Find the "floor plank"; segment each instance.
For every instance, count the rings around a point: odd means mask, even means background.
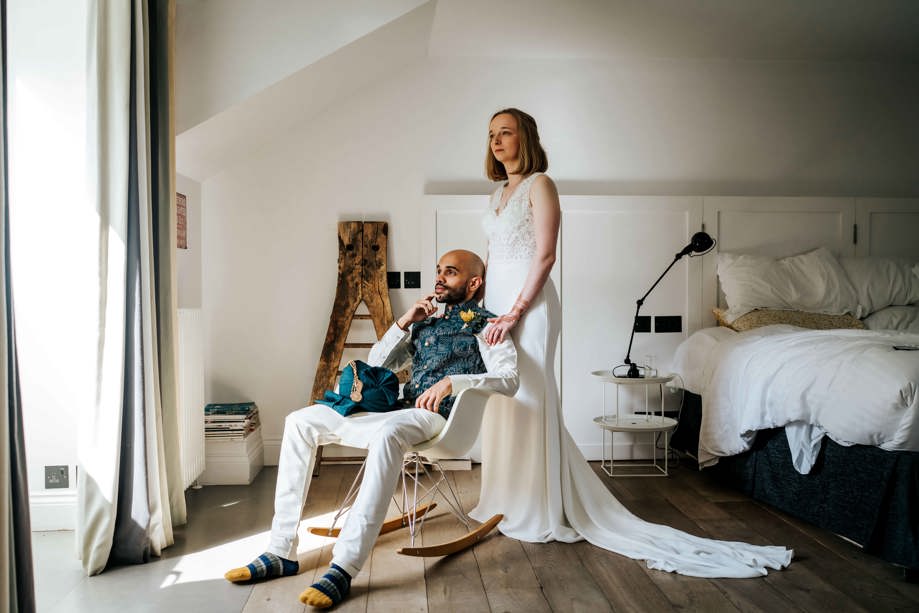
[[[690,487],[707,500],[714,502],[741,501],[749,500],[749,497],[736,489],[719,482],[709,471],[701,470],[696,466],[686,464],[681,466],[680,470],[676,475],[679,481]]]
[[[471,548],[453,555],[436,558],[425,558],[425,575],[429,611],[452,613],[474,613],[490,611],[488,600],[475,556]],[[425,525],[421,537],[422,544],[427,545],[443,543],[463,536],[468,530],[458,519],[448,512],[442,510]],[[478,496],[478,491],[471,492],[468,478],[471,471],[454,471],[448,475],[465,511],[471,509]],[[445,509],[445,505],[441,505],[441,509]]]
[[[696,611],[737,611],[738,609],[727,595],[712,580],[693,577],[686,577],[670,573],[644,568],[646,572],[655,584],[665,595],[675,608],[679,608]],[[641,505],[641,515],[646,521],[666,525],[699,536],[707,537],[703,530],[694,522],[683,514],[666,499],[648,500]]]
[[[285,612],[298,613],[308,608],[299,601],[299,594],[315,581],[317,571],[327,568],[331,556],[330,549],[334,541],[308,534],[305,529],[316,523],[312,518],[331,514],[340,504],[342,488],[353,479],[353,471],[343,465],[328,465],[323,467],[320,476],[311,481],[306,503],[301,514],[302,519],[299,531],[300,543],[298,550],[298,559],[301,571],[295,577],[286,577],[255,584],[243,613],[262,613]]]
[[[862,548],[828,531],[782,513],[767,506],[764,508],[803,532],[840,557],[860,572],[875,578],[883,582],[887,589],[908,598],[913,604],[913,610],[919,610],[919,583],[910,583],[903,580],[902,568],[889,563],[876,556],[864,552]]]
[[[800,607],[782,591],[781,572],[770,570],[766,577],[743,579],[713,579],[712,581],[740,611],[802,611]],[[721,540],[740,541],[756,545],[772,545],[766,538],[749,528],[746,524],[735,519],[724,511],[729,519],[703,520],[696,521],[709,537]]]
[[[718,500],[732,499],[737,497],[726,496],[716,487],[698,487],[699,483],[694,474],[687,474],[679,475],[685,478],[672,480],[665,498],[669,502],[703,531],[704,535],[714,539],[745,542],[758,545],[773,545],[763,537],[735,519],[731,514],[717,503],[700,494],[700,490],[708,492]],[[713,579],[712,583],[727,597],[736,608],[742,611],[801,611],[798,607],[778,589],[774,587],[768,578],[752,578],[750,579]]]
[[[391,611],[428,613],[424,562],[422,558],[403,556],[396,553],[398,549],[408,544],[408,532],[407,528],[380,536],[372,553],[369,571],[369,581],[367,599],[367,610],[372,612],[379,611]]]
[[[523,548],[541,586],[551,611],[571,611],[598,612],[613,610],[602,590],[591,575],[584,572],[578,550],[581,546],[594,547],[588,543],[566,543],[552,542],[548,543],[522,543]]]
[[[599,462],[591,462],[590,465],[593,470],[605,485],[610,492],[621,502],[625,503],[630,500],[635,500],[630,491],[623,485],[634,478],[610,478],[602,469]]]
[[[793,547],[797,555],[788,569],[752,579],[700,579],[647,569],[645,564],[584,543],[524,544],[495,532],[471,549],[439,559],[406,558],[394,552],[409,541],[406,530],[381,536],[366,567],[354,580],[351,595],[335,612],[440,611],[537,613],[544,611],[783,611],[919,611],[919,585],[903,582],[898,569],[834,535],[758,503],[719,484],[711,474],[680,465],[668,478],[609,478],[593,465],[608,489],[639,517],[705,537]],[[75,578],[62,599],[48,596],[49,583],[37,580],[40,602],[50,603],[52,613],[121,611],[127,594],[154,610],[187,610],[174,604],[179,598],[197,613],[244,611],[248,613],[309,611],[296,598],[329,565],[333,540],[306,534],[301,530],[301,575],[245,586],[230,585],[221,576],[229,566],[244,563],[262,551],[270,529],[276,469],[268,467],[250,486],[213,486],[187,493],[189,524],[176,530],[176,544],[151,564],[113,569],[97,577],[82,577],[77,562],[67,567]],[[314,481],[303,514],[306,519],[331,513],[343,497],[358,469],[356,465],[325,465],[319,479]],[[465,528],[441,506],[428,521],[421,543],[443,542],[465,533]],[[37,569],[48,568],[48,558],[65,561],[72,558],[72,532],[69,538],[47,538],[34,548]],[[477,465],[474,469],[450,474],[464,508],[471,509],[478,501],[481,473]]]
[[[516,611],[534,613],[553,610],[544,594],[539,580],[523,548],[523,543],[503,536],[495,530],[491,535],[476,545],[472,550],[486,594],[488,605],[491,611],[509,612]],[[481,469],[479,465],[471,471],[458,471],[454,473],[457,489],[468,512],[478,501],[481,482]]]
[[[704,497],[700,497],[696,491],[680,480],[673,480],[669,485],[671,486],[665,494],[665,498],[686,516],[694,520],[710,520],[727,519],[732,516],[716,503]]]
[[[774,543],[794,548],[795,558],[786,570],[775,574],[774,580],[779,583],[784,577],[788,577],[788,593],[799,593],[793,600],[811,610],[824,610],[828,607],[835,607],[839,610],[906,610],[915,609],[915,604],[896,592],[892,592],[880,581],[857,569],[813,538],[755,502],[722,502],[723,507],[742,522]]]
[[[365,569],[352,579],[349,596],[340,604],[336,606],[335,610],[344,613],[364,613],[368,610],[368,598],[370,591],[370,572],[369,568],[373,559],[368,559]],[[344,471],[344,475],[340,483],[336,497],[336,507],[343,505],[350,489],[360,469],[360,464],[337,464],[336,467]],[[323,548],[321,561],[317,566],[314,580],[322,575],[331,562],[332,552],[334,545],[334,539],[329,539],[327,546]],[[324,465],[323,470],[328,469]]]
[[[577,552],[584,571],[592,576],[615,611],[634,613],[650,611],[664,611],[672,608],[672,604],[658,587],[648,574],[644,562],[633,560],[588,544],[582,546],[578,545]]]
[[[474,554],[480,570],[491,610],[506,612],[516,611],[534,613],[552,610],[542,591],[539,581],[523,549],[521,542],[502,536],[495,536],[478,543],[474,549]]]

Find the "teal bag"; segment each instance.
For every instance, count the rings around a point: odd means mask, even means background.
[[[371,366],[360,360],[351,360],[344,369],[339,381],[338,392],[326,391],[322,399],[317,399],[316,402],[330,407],[345,417],[358,412],[385,412],[403,408],[398,398],[399,390],[399,382],[397,376],[389,369]]]

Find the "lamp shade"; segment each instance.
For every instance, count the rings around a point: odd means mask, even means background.
[[[714,246],[714,240],[708,233],[699,231],[692,236],[691,241],[678,255],[678,258],[691,253],[702,253],[706,252]]]

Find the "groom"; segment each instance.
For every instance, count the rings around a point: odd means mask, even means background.
[[[286,419],[280,454],[271,536],[267,551],[245,567],[230,570],[224,575],[229,581],[238,582],[298,574],[297,531],[318,445],[336,443],[368,449],[364,477],[357,497],[343,525],[333,551],[333,560],[327,573],[299,596],[302,603],[325,609],[342,601],[349,592],[351,580],[365,563],[381,528],[401,470],[403,454],[409,447],[435,437],[444,427],[456,393],[469,387],[485,388],[513,396],[518,384],[516,351],[510,338],[489,346],[482,331],[492,314],[478,306],[474,296],[483,284],[484,264],[476,254],[460,249],[443,254],[437,265],[434,293],[420,300],[405,312],[371,350],[367,363],[397,371],[411,363],[413,375],[402,391],[406,408],[383,413],[359,413],[346,418],[328,406],[319,403],[290,413]],[[434,300],[446,305],[444,316],[436,318]]]

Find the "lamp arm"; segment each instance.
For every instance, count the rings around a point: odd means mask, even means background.
[[[637,368],[637,365],[631,362],[630,355],[635,333],[639,311],[643,303],[643,299],[639,299],[636,304],[636,309],[626,357],[625,358],[624,363],[630,367],[626,376],[629,378],[639,378],[640,375]]]
[[[654,283],[650,288],[642,297],[639,301],[642,305],[644,301],[647,297],[660,282],[669,271],[683,256],[683,254],[676,254],[673,260],[667,268],[663,272]]]
[[[624,363],[630,366],[629,370],[626,376],[629,378],[637,378],[640,376],[636,365],[630,359],[630,354],[634,339],[635,331],[640,310],[643,305],[644,301],[669,271],[685,254],[678,252],[670,264],[657,279],[654,283],[644,295],[636,301],[636,310],[631,334],[626,357]]]

